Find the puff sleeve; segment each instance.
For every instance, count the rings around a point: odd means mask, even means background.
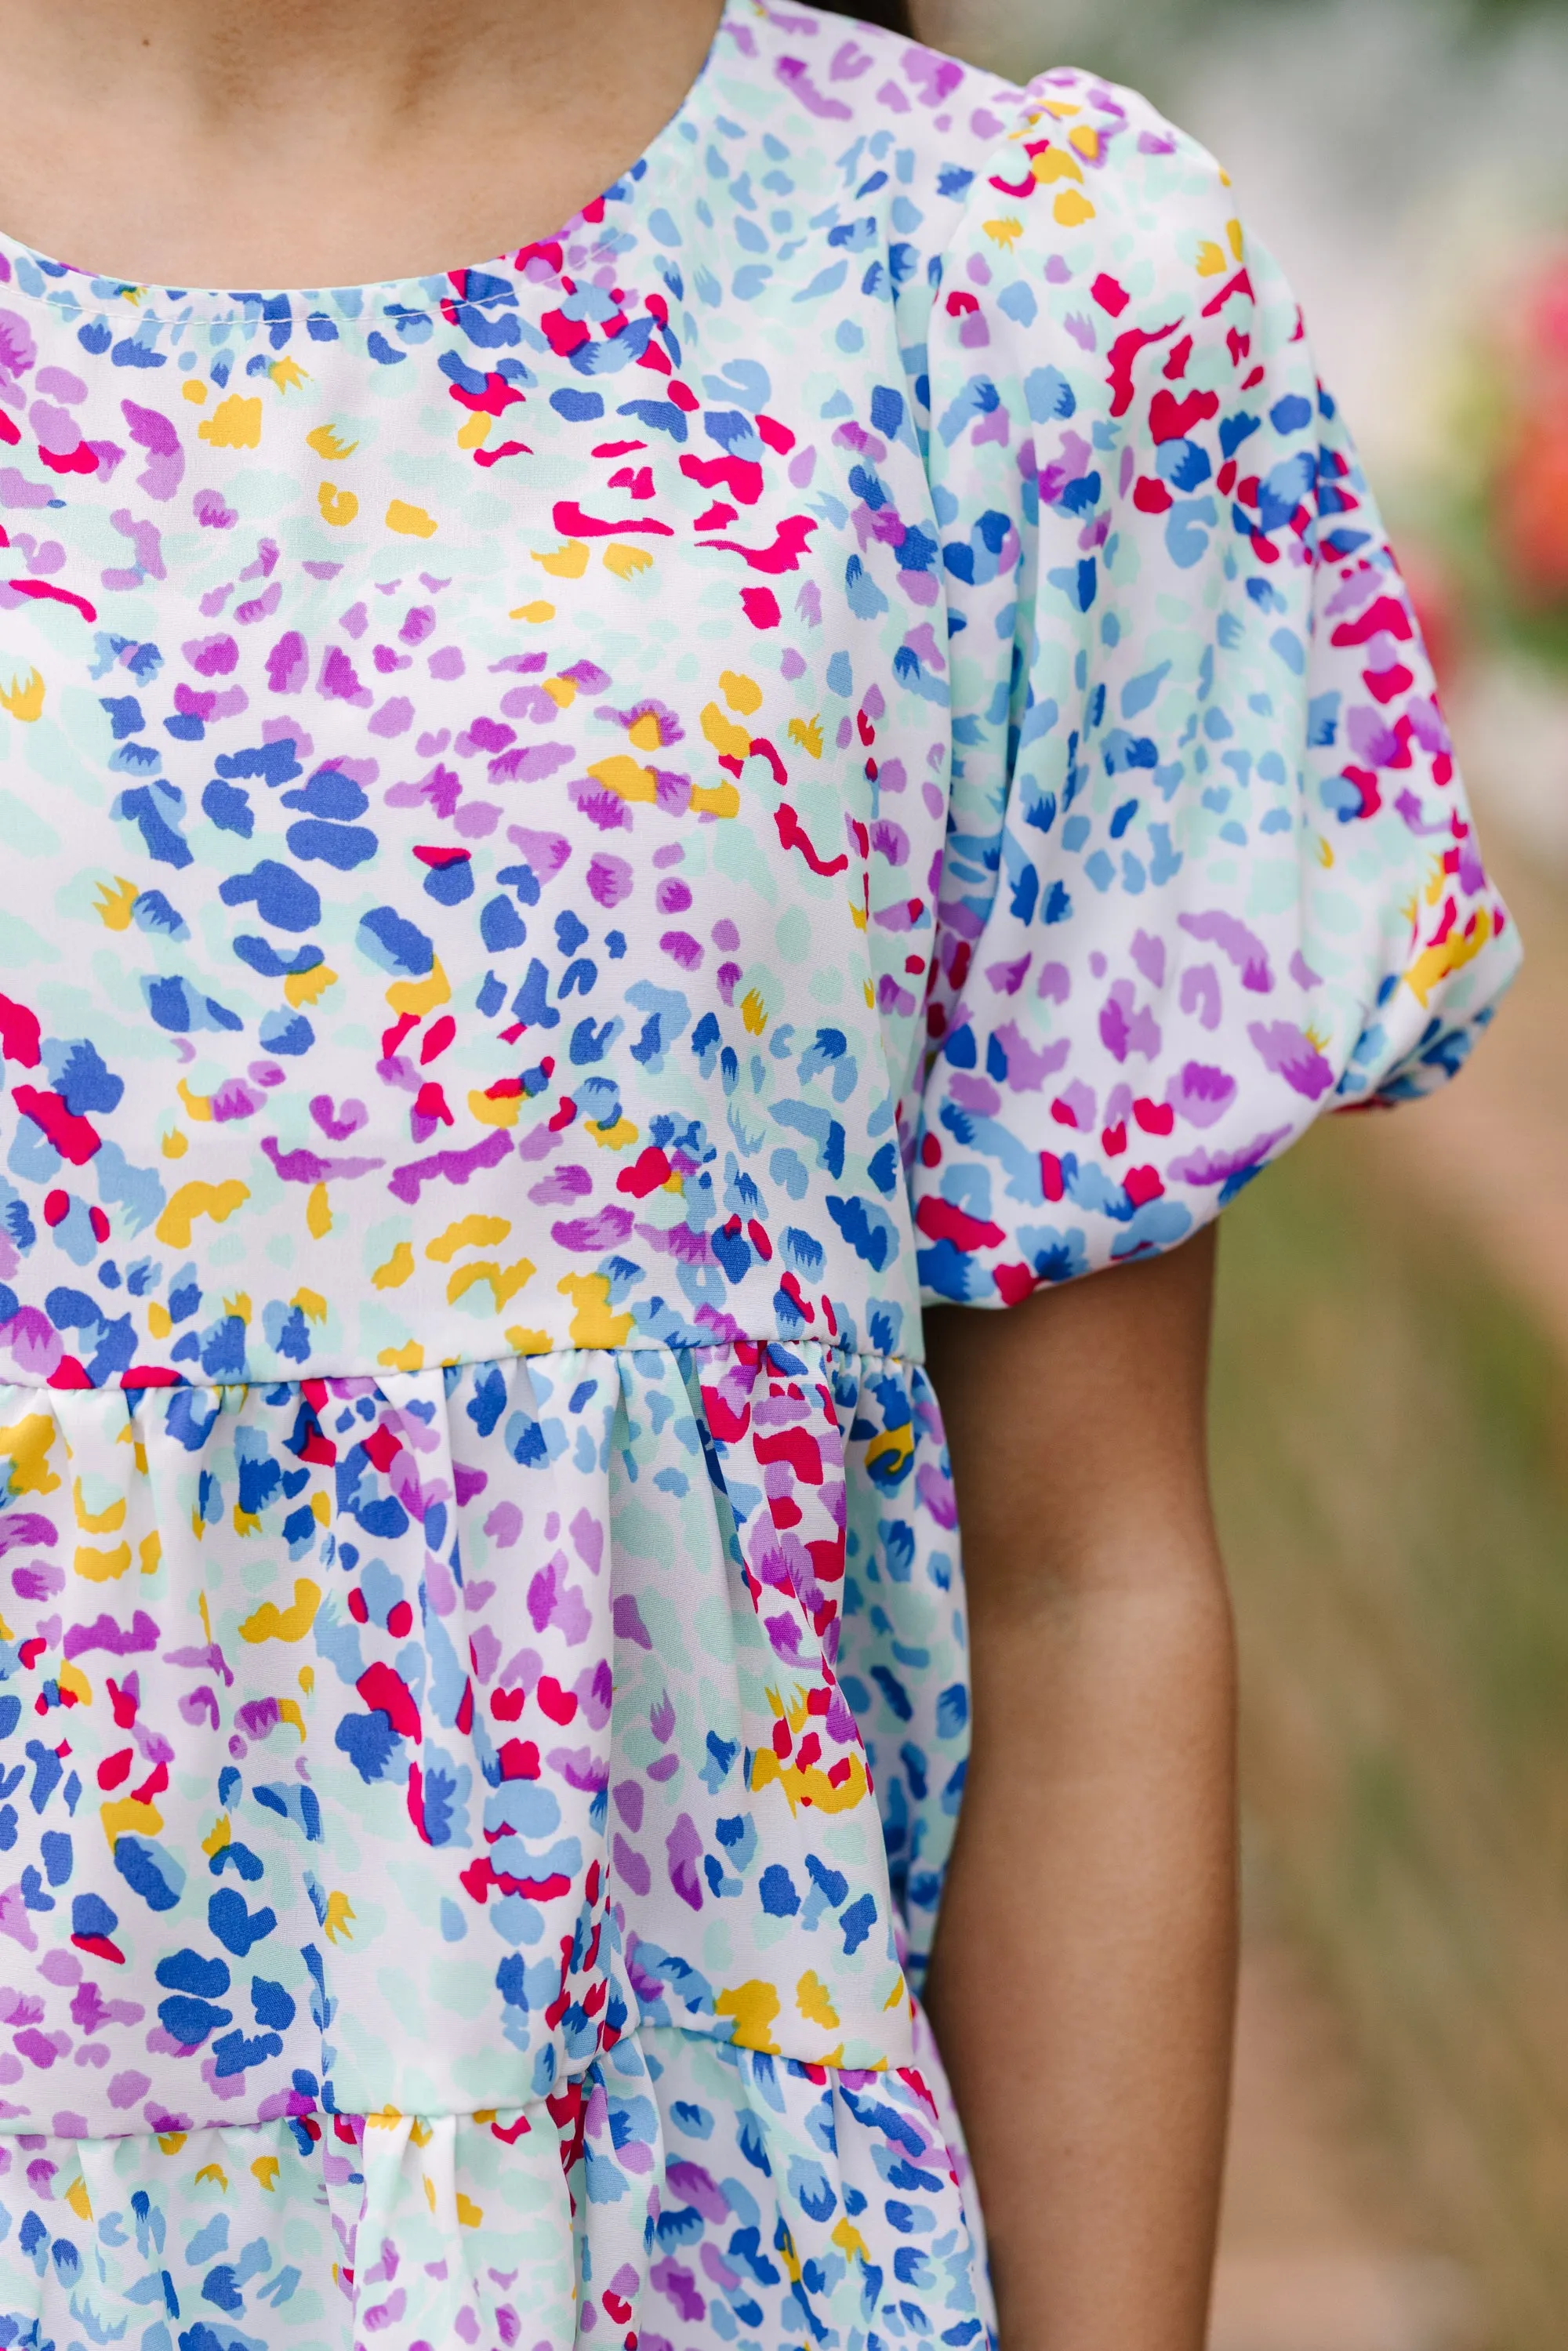
[[[1219,168],[1133,95],[1061,73],[1032,85],[1018,125],[976,184],[936,288],[928,349],[930,469],[949,604],[955,767],[923,1106],[912,1171],[924,1298],[991,1304],[1187,1238],[1322,1111],[1422,1094],[1456,1071],[1518,962],[1514,931],[1484,872],[1411,604],[1335,405],[1318,382],[1299,313],[1271,259],[1245,239]]]

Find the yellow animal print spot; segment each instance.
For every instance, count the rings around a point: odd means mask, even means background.
[[[64,2199],[82,2221],[89,2222],[93,2216],[89,2195],[85,2180],[79,2173],[64,2193]]]
[[[1243,260],[1245,253],[1245,238],[1241,222],[1233,218],[1227,225],[1227,237],[1235,259],[1239,264]]]
[[[337,980],[338,975],[324,963],[306,972],[287,974],[284,983],[284,993],[288,1003],[296,1008],[315,1003]]]
[[[307,374],[291,356],[273,361],[267,371],[269,379],[281,392],[285,393],[294,389],[301,388],[308,380]]]
[[[914,1457],[914,1434],[912,1426],[907,1425],[900,1428],[882,1431],[867,1447],[866,1464],[868,1469],[876,1469],[881,1482],[894,1482],[904,1475]]]
[[[400,1287],[412,1277],[415,1270],[415,1260],[412,1246],[405,1240],[398,1242],[391,1258],[372,1273],[372,1282],[377,1289],[385,1290]]]
[[[1063,180],[1082,183],[1083,173],[1076,157],[1065,150],[1052,147],[1033,158],[1031,167],[1034,179],[1039,184],[1051,184]]]
[[[155,1227],[156,1238],[180,1250],[189,1247],[194,1220],[204,1216],[221,1225],[250,1197],[249,1187],[235,1177],[216,1185],[195,1181],[179,1188],[165,1207]]]
[[[354,453],[359,444],[357,441],[345,441],[340,438],[335,426],[329,423],[314,428],[307,436],[308,445],[325,461],[333,462],[344,460]]]
[[[604,549],[602,559],[604,568],[614,576],[624,580],[639,575],[654,568],[654,557],[647,549],[623,542],[612,541]]]
[[[461,1218],[426,1246],[426,1256],[436,1262],[448,1263],[462,1249],[476,1247],[493,1247],[506,1240],[513,1229],[509,1219],[476,1214]]]
[[[307,1204],[307,1227],[313,1238],[319,1239],[326,1238],[332,1230],[332,1218],[327,1185],[319,1181],[310,1190]]]
[[[232,1826],[229,1815],[225,1813],[219,1815],[213,1828],[202,1842],[202,1849],[210,1860],[214,1858],[232,1842]]]
[[[161,1144],[162,1154],[165,1158],[172,1160],[184,1156],[189,1147],[187,1138],[176,1128],[163,1137]]]
[[[654,771],[625,754],[618,754],[589,767],[588,773],[592,778],[627,802],[652,803],[657,799],[657,779]]]
[[[470,450],[482,446],[486,439],[494,421],[489,415],[481,411],[470,414],[457,434],[457,445],[462,449]]]
[[[340,1891],[329,1892],[324,1929],[329,1940],[336,1941],[340,1937],[346,1941],[352,1941],[351,1923],[356,1915],[346,1895]]]
[[[519,1093],[493,1097],[479,1090],[472,1090],[468,1096],[468,1106],[471,1113],[481,1124],[497,1129],[507,1129],[517,1126],[525,1098]]]
[[[170,2158],[176,2156],[183,2150],[188,2134],[183,2132],[169,2132],[156,2134],[156,2142],[162,2154]]]
[[[427,538],[434,535],[439,525],[423,508],[394,498],[390,504],[385,517],[386,527],[398,534]]]
[[[97,911],[105,926],[117,933],[128,929],[131,924],[135,898],[139,894],[136,883],[120,876],[112,886],[99,883]]]
[[[279,2159],[277,2156],[264,2155],[254,2159],[249,2168],[252,2175],[267,2193],[275,2192],[279,2168]]]
[[[704,709],[701,721],[703,735],[721,757],[730,757],[745,761],[750,755],[751,737],[748,730],[728,720],[716,704],[710,702]]]
[[[250,1616],[242,1621],[239,1629],[241,1639],[255,1646],[273,1639],[291,1643],[306,1638],[312,1625],[322,1597],[320,1587],[308,1578],[299,1577],[295,1580],[293,1603],[282,1611],[272,1602],[264,1602]]]
[[[332,528],[341,528],[352,524],[359,513],[359,498],[350,489],[340,491],[332,482],[324,480],[319,486],[318,498],[319,507],[323,519]]]
[[[1087,161],[1092,162],[1098,161],[1101,150],[1100,133],[1091,125],[1081,125],[1069,132],[1070,144]]]
[[[1426,948],[1404,977],[1422,1007],[1426,1008],[1431,992],[1441,981],[1476,958],[1493,935],[1493,924],[1490,910],[1481,910],[1470,936],[1453,935],[1441,945]]]
[[[189,379],[182,384],[182,394],[185,400],[198,406],[204,404],[209,393],[209,387],[204,381],[195,379]]]
[[[475,1286],[483,1283],[489,1285],[497,1311],[504,1311],[514,1296],[525,1287],[536,1270],[534,1264],[525,1258],[504,1269],[498,1261],[489,1260],[468,1264],[456,1270],[449,1280],[447,1292],[448,1302],[455,1305]]]
[[[140,1573],[145,1576],[157,1573],[162,1564],[162,1536],[156,1530],[143,1539],[139,1548]],[[145,1474],[144,1462],[141,1467],[141,1474]]]
[[[984,232],[990,240],[1003,250],[1009,250],[1022,235],[1022,223],[1015,217],[1008,216],[986,222],[984,225]]]
[[[548,1354],[553,1351],[553,1341],[548,1332],[521,1326],[511,1326],[506,1330],[504,1335],[508,1344],[520,1355]]]
[[[553,619],[556,613],[556,607],[548,601],[537,601],[512,610],[508,614],[510,619],[524,621],[536,625],[543,624]]]
[[[215,2184],[223,2192],[227,2193],[228,2182],[226,2174],[220,2164],[212,2162],[198,2169],[194,2176],[195,2184]]]
[[[97,1550],[82,1545],[75,1550],[73,1563],[75,1573],[86,1580],[99,1583],[116,1580],[128,1570],[131,1562],[131,1553],[129,1542],[122,1542],[111,1550]]]
[[[863,2262],[869,2260],[869,2252],[864,2239],[846,2215],[840,2220],[831,2233],[831,2242],[848,2257],[858,2258]]]
[[[741,1008],[744,1025],[750,1035],[760,1036],[767,1028],[768,1016],[760,994],[755,988],[748,991],[742,1000]]]
[[[117,1531],[122,1527],[127,1505],[124,1496],[113,1500],[101,1511],[94,1512],[87,1505],[82,1481],[78,1477],[73,1484],[73,1504],[76,1524],[82,1532],[99,1533]]]
[[[733,2044],[769,2053],[779,2053],[779,2046],[768,2030],[779,2012],[780,2003],[776,1988],[766,1980],[753,1979],[737,1987],[721,1991],[714,2003],[716,2016],[734,2018]]]
[[[319,1294],[307,1288],[302,1288],[293,1294],[290,1303],[299,1309],[308,1320],[319,1325],[326,1323],[329,1310],[326,1300]]]
[[[247,398],[236,392],[223,400],[214,413],[198,425],[198,437],[216,448],[256,448],[260,446],[262,428],[262,402],[259,397]]]
[[[100,1807],[100,1817],[111,1853],[120,1835],[128,1833],[156,1836],[163,1828],[163,1819],[154,1803],[131,1797],[105,1802]]]
[[[560,710],[570,709],[576,698],[578,690],[575,681],[559,676],[542,681],[542,690]]]
[[[7,686],[0,686],[0,705],[16,719],[25,723],[36,722],[42,715],[47,684],[37,668],[30,668],[26,674],[14,674]]]
[[[73,1697],[79,1705],[90,1705],[92,1701],[91,1687],[85,1674],[72,1661],[65,1660],[58,1667],[56,1677],[62,1694]]]
[[[401,1347],[392,1347],[381,1351],[377,1360],[382,1366],[393,1370],[410,1373],[416,1372],[423,1368],[424,1354],[422,1343],[412,1341]]]
[[[178,1080],[176,1088],[187,1114],[195,1123],[210,1123],[213,1117],[211,1098],[195,1095],[183,1078]]]
[[[714,787],[692,787],[689,799],[689,807],[692,812],[728,819],[737,816],[740,806],[739,794],[734,783],[727,779],[723,784]]]
[[[399,1015],[409,1014],[421,1018],[450,1000],[450,987],[438,958],[434,958],[432,972],[423,978],[394,983],[386,990],[385,999],[392,1010]]]
[[[591,1121],[584,1131],[597,1145],[617,1151],[627,1149],[639,1139],[640,1130],[622,1114],[608,1129]]]
[[[772,1747],[758,1749],[753,1760],[752,1788],[757,1792],[776,1782],[781,1787],[793,1812],[803,1803],[830,1814],[852,1809],[864,1800],[868,1789],[863,1761],[858,1753],[851,1752],[846,1759],[851,1768],[840,1785],[833,1784],[821,1766],[801,1767],[792,1762],[780,1762]]]
[[[1196,266],[1197,275],[1206,277],[1224,275],[1228,266],[1224,249],[1213,240],[1205,240],[1199,245]]]
[[[746,716],[753,716],[761,708],[764,697],[762,688],[750,677],[743,674],[727,671],[722,673],[719,681],[720,687],[730,708]]]
[[[586,542],[571,539],[552,552],[532,550],[532,557],[550,576],[576,580],[583,577],[589,565],[590,549]]]
[[[815,1971],[809,1970],[800,1977],[797,1991],[797,2004],[802,2016],[810,2022],[829,2029],[836,2028],[841,2021],[826,1988]]]
[[[29,1493],[47,1494],[58,1490],[62,1479],[49,1469],[47,1458],[52,1448],[56,1431],[52,1416],[43,1414],[30,1414],[8,1426],[0,1427],[0,1461],[9,1458],[12,1464],[8,1489],[12,1496]]]
[[[1057,195],[1053,208],[1054,217],[1060,225],[1068,227],[1081,225],[1095,217],[1095,207],[1081,191],[1068,188]]]
[[[459,2225],[470,2228],[477,2228],[482,2225],[484,2219],[483,2208],[476,2203],[462,2191],[458,2190],[456,2196],[456,2210]]]
[[[605,1274],[567,1275],[558,1282],[558,1290],[573,1303],[574,1311],[570,1332],[570,1343],[575,1347],[618,1347],[625,1343],[635,1322],[632,1313],[615,1313],[610,1307],[611,1277]]]
[[[822,755],[823,742],[821,716],[807,721],[796,716],[789,722],[788,734],[789,739],[805,751],[812,759],[820,759]]]

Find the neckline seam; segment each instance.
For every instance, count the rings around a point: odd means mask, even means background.
[[[151,324],[185,328],[203,325],[267,328],[328,319],[335,325],[374,325],[381,319],[438,318],[445,299],[465,309],[518,308],[519,287],[533,283],[519,274],[502,292],[480,296],[453,293],[422,305],[392,301],[377,307],[367,301],[356,309],[330,308],[323,298],[336,293],[373,297],[403,284],[417,284],[422,281],[373,281],[363,287],[320,289],[298,288],[258,296],[255,306],[209,309],[199,306],[212,298],[207,291],[193,297],[193,307],[180,311],[128,307],[123,315],[126,325]],[[53,308],[83,321],[112,315],[117,295],[110,293],[92,300],[80,298],[63,287],[28,287],[13,278],[0,282],[0,299],[16,299]],[[493,271],[497,264],[478,265],[479,269]],[[28,249],[12,246],[11,256]],[[136,290],[127,281],[120,293]],[[287,310],[276,306],[286,299],[290,306]]]
[[[517,253],[538,254],[605,225],[589,221],[588,214],[641,191],[667,146],[679,138],[715,80],[731,26],[747,0],[724,0],[711,41],[678,104],[631,162],[607,185],[562,223],[536,238],[521,240],[495,257],[460,265],[455,269],[417,272],[339,286],[256,288],[144,287],[135,281],[62,262],[0,232],[0,302],[14,297],[83,320],[109,316],[118,296],[144,290],[157,307],[133,309],[126,319],[132,335],[137,324],[187,328],[307,324],[315,317],[371,329],[384,317],[438,319],[446,299],[468,308],[517,306],[528,279],[514,257]],[[502,279],[504,290],[485,296],[432,295],[431,288],[462,275]],[[27,266],[46,282],[33,288],[18,282],[17,264]],[[189,291],[190,307],[172,307],[169,298]],[[424,294],[423,303],[400,300],[406,291]],[[256,307],[237,307],[235,293],[251,298]],[[86,289],[86,299],[70,285],[56,282],[57,275]],[[94,298],[93,287],[114,287],[116,292]],[[336,297],[355,305],[341,308]]]

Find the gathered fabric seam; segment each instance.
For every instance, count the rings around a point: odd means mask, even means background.
[[[27,1389],[42,1395],[105,1395],[118,1393],[135,1399],[191,1390],[258,1392],[282,1387],[298,1389],[317,1382],[369,1381],[385,1393],[389,1384],[421,1379],[433,1374],[517,1364],[548,1363],[559,1358],[589,1356],[670,1358],[730,1353],[744,1347],[819,1348],[823,1353],[855,1361],[884,1363],[906,1370],[925,1369],[925,1356],[814,1337],[788,1338],[779,1335],[747,1336],[698,1341],[678,1344],[657,1340],[647,1344],[561,1346],[526,1354],[513,1350],[495,1356],[465,1357],[426,1365],[413,1373],[380,1364],[357,1370],[313,1371],[227,1380],[201,1378],[150,1379],[123,1385],[118,1378],[91,1388],[54,1387],[47,1381],[17,1376],[0,1377],[0,1389]]]

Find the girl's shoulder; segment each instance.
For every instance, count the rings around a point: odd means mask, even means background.
[[[708,124],[691,124],[694,141],[707,131],[707,174],[735,189],[737,149],[760,139],[764,168],[743,177],[740,196],[800,193],[816,198],[824,216],[813,221],[848,262],[858,250],[891,252],[896,291],[901,267],[930,287],[956,272],[983,284],[1016,266],[1052,275],[1053,256],[1066,247],[1075,277],[1086,248],[1102,247],[1135,276],[1205,264],[1218,276],[1239,238],[1228,179],[1213,156],[1137,92],[1074,66],[1051,68],[1023,86],[881,28],[787,0],[729,0],[706,80]]]

